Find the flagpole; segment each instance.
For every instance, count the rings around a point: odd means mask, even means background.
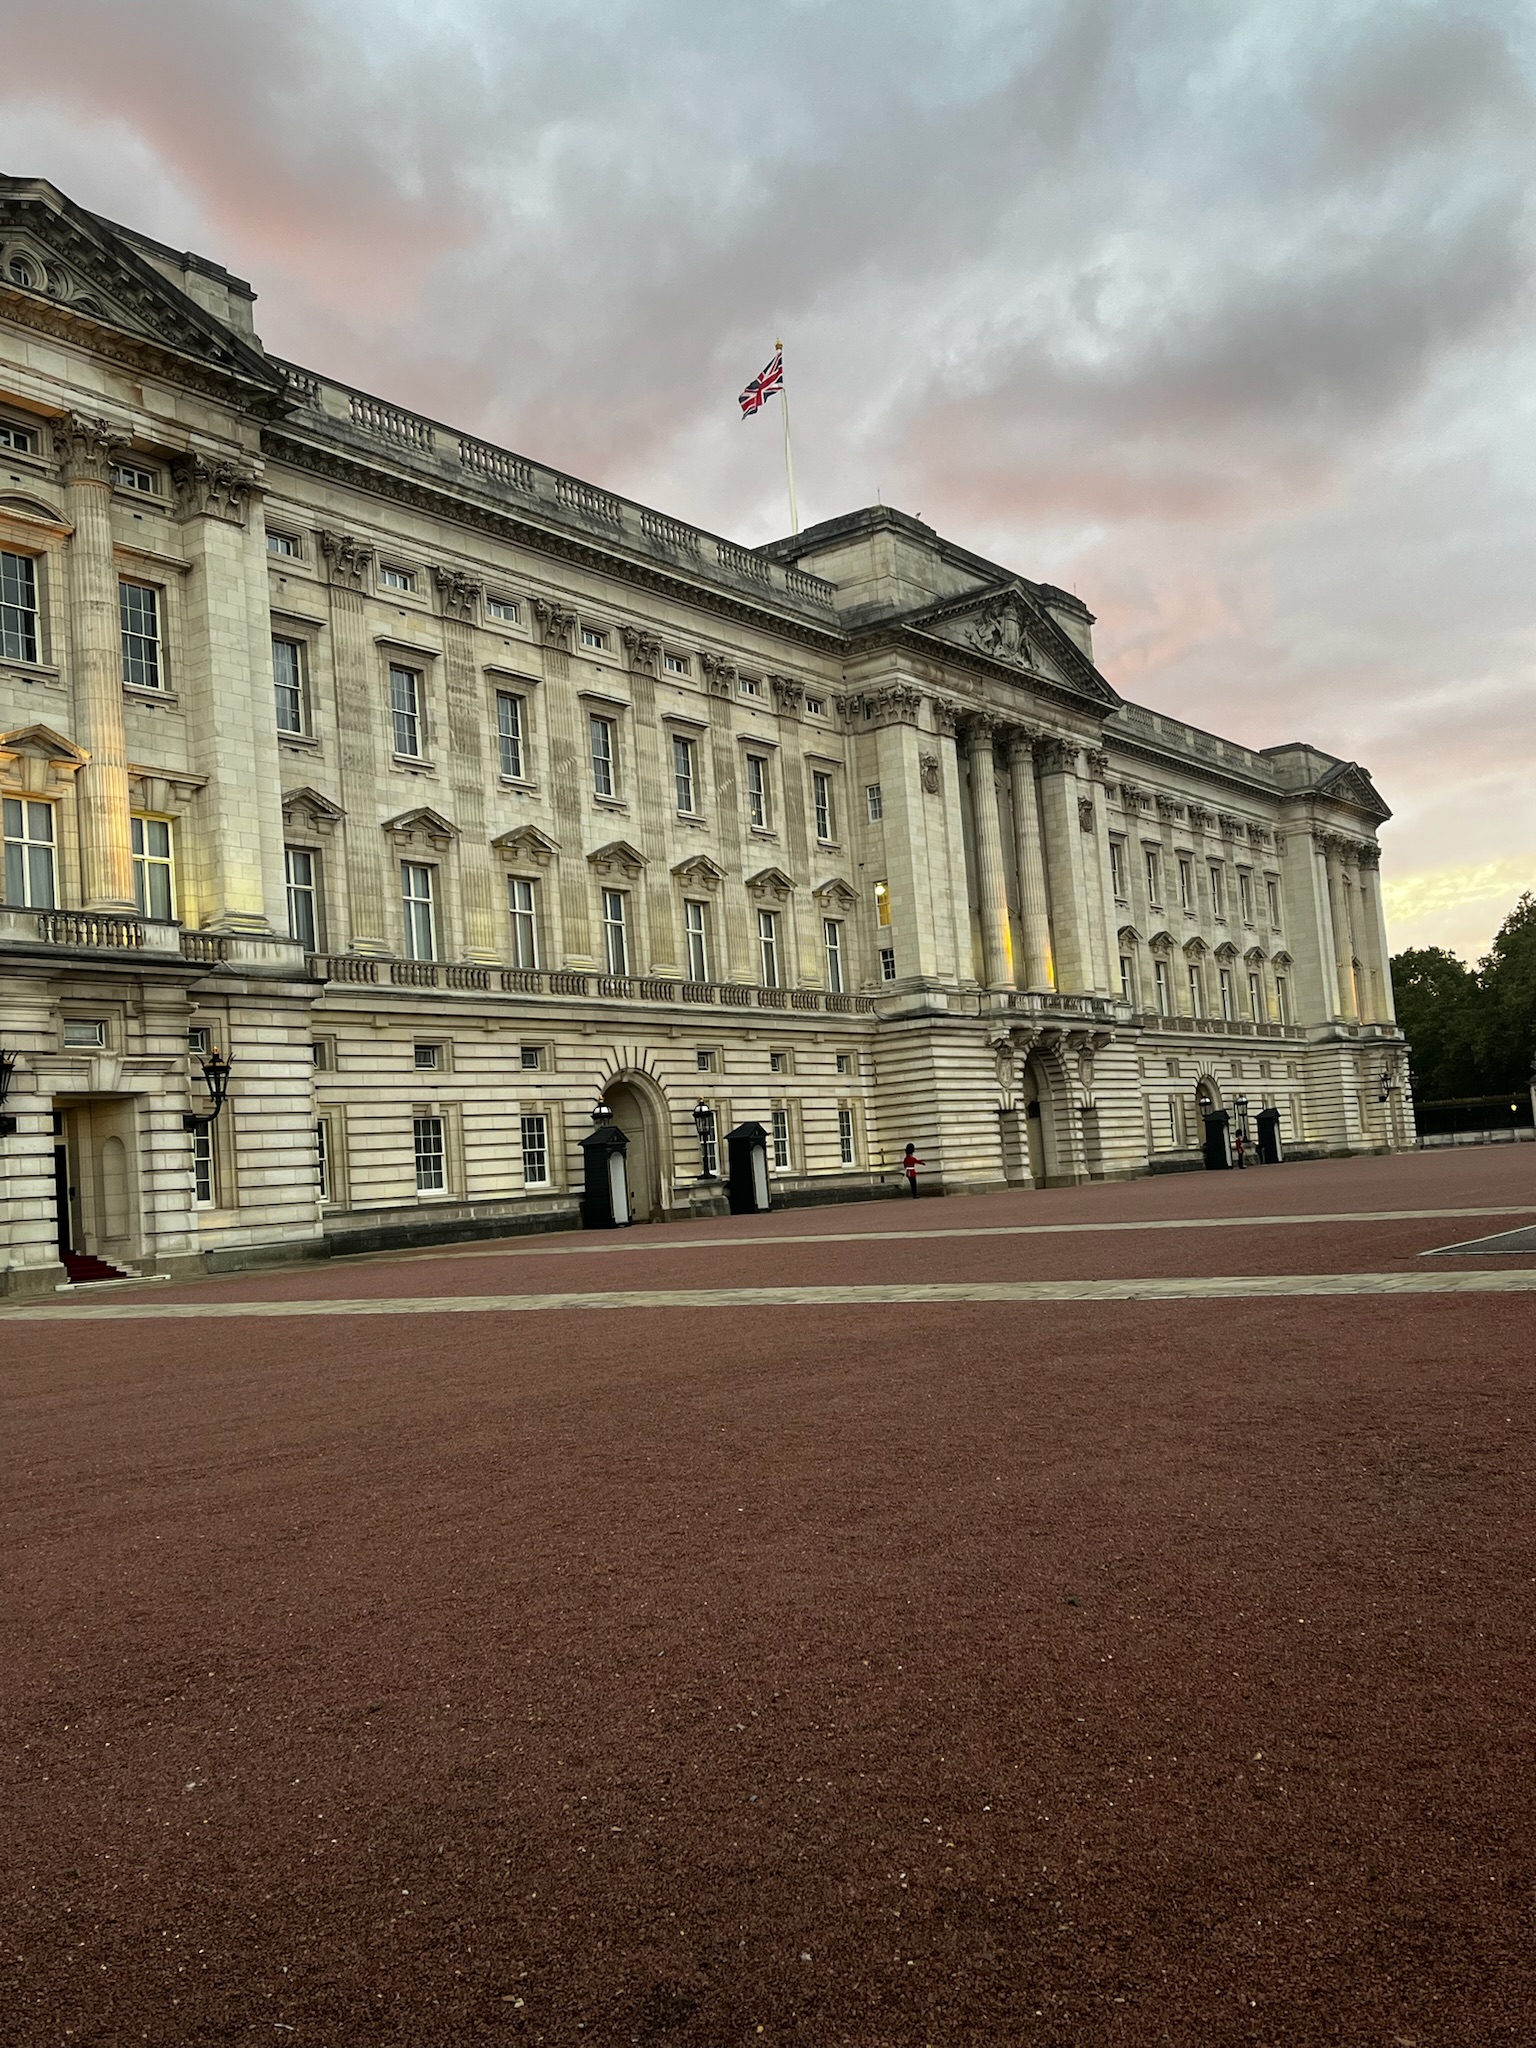
[[[796,535],[800,532],[792,458],[791,429],[787,382],[782,369],[782,342],[776,340],[775,349],[781,360],[780,394],[783,415],[785,460],[792,534]]]

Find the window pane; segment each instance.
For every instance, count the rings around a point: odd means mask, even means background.
[[[391,666],[390,682],[393,737],[393,749],[396,754],[410,758],[419,758],[421,754],[420,692],[418,675],[413,671]]]
[[[506,693],[497,693],[498,734],[501,775],[511,779],[521,779],[523,775],[523,707],[521,699]]]
[[[843,991],[842,953],[842,928],[839,922],[832,920],[824,920],[824,933],[827,971],[827,986],[830,992],[839,993]]]
[[[301,656],[298,643],[289,640],[273,638],[272,653],[277,727],[279,731],[297,734],[303,733],[303,710]]]
[[[599,796],[610,797],[614,795],[614,730],[613,721],[593,715],[589,720],[594,792]]]
[[[694,775],[693,746],[690,741],[674,736],[673,744],[676,797],[677,808],[680,812],[692,813],[694,809]]]
[[[626,976],[629,971],[626,921],[627,899],[622,891],[603,890],[602,895],[607,971],[614,976]]]
[[[414,1118],[413,1123],[417,1192],[442,1191],[446,1186],[445,1165],[444,1128],[442,1118]]]
[[[529,1185],[547,1185],[549,1177],[547,1119],[542,1115],[524,1115],[521,1119],[521,1139],[524,1182]]]
[[[684,905],[689,979],[695,982],[704,982],[709,979],[704,904],[688,900]]]
[[[533,882],[512,876],[508,881],[509,907],[511,921],[513,966],[522,969],[532,969],[538,966]]]
[[[146,586],[120,582],[119,591],[123,682],[127,685],[159,689],[162,684],[159,644],[158,592]]]
[[[4,553],[0,557],[0,655],[7,659],[34,662],[38,659],[36,620],[36,566],[30,557]]]
[[[775,988],[779,986],[779,962],[777,944],[777,918],[774,912],[758,911],[758,929],[760,953],[761,983],[764,987]]]

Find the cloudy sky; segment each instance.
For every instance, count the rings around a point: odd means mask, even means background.
[[[270,349],[750,542],[786,526],[776,419],[741,423],[733,399],[781,332],[788,347],[803,520],[884,499],[1027,574],[1076,588],[1096,611],[1099,662],[1123,693],[1256,745],[1304,737],[1368,766],[1397,814],[1385,832],[1394,944],[1443,943],[1475,957],[1536,869],[1532,670],[1536,670],[1535,5],[1508,0],[457,0],[0,0],[2,167],[51,179],[83,204],[222,261],[257,285],[259,327]]]

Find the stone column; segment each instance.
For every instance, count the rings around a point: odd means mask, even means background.
[[[448,774],[454,822],[459,826],[456,865],[465,957],[471,961],[490,964],[507,957],[507,915],[505,897],[498,901],[498,879],[489,844],[486,817],[486,789],[492,772],[485,759],[486,693],[476,662],[472,625],[482,592],[481,584],[459,569],[434,569],[444,633],[444,680],[448,733]]]
[[[591,765],[580,705],[571,686],[570,647],[576,614],[551,600],[534,599],[533,605],[544,649],[545,700],[550,766],[552,815],[560,851],[556,861],[566,964],[595,965],[585,855],[585,792],[590,785]]]
[[[1341,858],[1342,846],[1336,837],[1328,835],[1323,842],[1327,879],[1328,899],[1339,1016],[1346,1021],[1356,1021],[1358,1014],[1354,991],[1353,958]]]
[[[1008,735],[1007,752],[1018,876],[1024,959],[1019,983],[1028,989],[1045,992],[1056,988],[1056,969],[1052,940],[1041,823],[1035,776],[1034,737],[1027,729],[1016,728]]]
[[[1394,992],[1391,984],[1390,953],[1379,881],[1379,848],[1373,844],[1363,844],[1358,850],[1358,868],[1362,916],[1367,936],[1368,957],[1378,975],[1374,1022],[1392,1025],[1396,1020]]]
[[[372,564],[373,549],[352,537],[321,530],[320,547],[328,568],[340,788],[345,815],[344,836],[351,951],[376,955],[394,952],[394,921],[385,885],[384,852],[379,829],[380,778],[378,736],[389,711],[377,677],[375,650],[368,634],[363,595]]]
[[[248,935],[271,934],[266,858],[280,801],[268,646],[258,675],[250,674],[252,650],[245,525],[256,478],[239,463],[194,453],[171,464],[183,530],[183,552],[189,568],[184,597],[186,675],[179,680],[193,762],[206,781],[199,802],[200,922],[205,929]],[[265,743],[258,751],[257,726]]]
[[[639,847],[648,862],[642,886],[645,900],[649,971],[660,975],[679,971],[678,925],[668,861],[667,821],[673,810],[670,741],[658,723],[656,684],[662,653],[661,640],[637,628],[625,627],[620,631],[630,673]]]
[[[1093,985],[1091,940],[1087,924],[1085,891],[1080,845],[1083,834],[1078,808],[1077,747],[1074,742],[1050,739],[1040,743],[1042,808],[1047,874],[1056,951],[1057,987],[1068,993],[1089,992]]]
[[[976,885],[982,932],[986,987],[993,989],[1011,988],[1014,983],[1001,827],[997,806],[992,722],[979,714],[966,720],[963,730],[970,776],[970,790],[976,864]]]
[[[65,478],[67,513],[74,530],[67,550],[72,737],[90,756],[76,783],[84,908],[118,912],[135,910],[132,862],[117,579],[110,521],[111,467],[127,447],[107,421],[72,414],[54,425],[54,448]]]

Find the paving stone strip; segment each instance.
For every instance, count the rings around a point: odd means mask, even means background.
[[[584,1309],[639,1309],[920,1304],[1135,1301],[1283,1297],[1514,1293],[1536,1292],[1536,1271],[1486,1271],[1232,1276],[1016,1282],[900,1283],[802,1287],[786,1286],[362,1299],[307,1299],[174,1303],[161,1301],[21,1307],[2,1313],[11,1321],[87,1321],[514,1313]]]

